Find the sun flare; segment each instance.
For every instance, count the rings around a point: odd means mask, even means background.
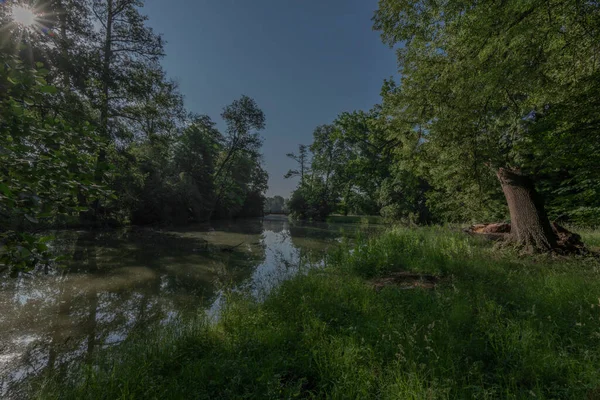
[[[13,5],[12,8],[11,13],[13,21],[25,27],[29,27],[33,26],[36,22],[37,17],[35,13],[32,9],[25,6],[19,5]]]

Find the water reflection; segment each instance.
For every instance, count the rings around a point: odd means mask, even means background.
[[[290,224],[286,219],[276,218],[217,223],[210,226],[197,226],[174,230],[136,229],[106,232],[57,232],[54,246],[62,254],[70,255],[64,268],[34,275],[25,275],[15,279],[1,277],[0,289],[0,395],[9,395],[11,388],[28,376],[42,372],[45,368],[62,369],[72,361],[88,359],[97,348],[118,344],[137,330],[157,325],[188,313],[197,313],[202,306],[216,317],[223,300],[220,290],[225,284],[248,290],[258,298],[262,298],[280,282],[297,273],[302,267],[319,266],[329,246],[333,245],[348,226],[317,224]]]

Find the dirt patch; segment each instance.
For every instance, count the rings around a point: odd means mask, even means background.
[[[402,271],[389,274],[383,277],[372,280],[371,283],[376,291],[379,291],[385,287],[394,286],[403,289],[413,289],[417,288],[428,289],[434,289],[439,281],[439,278],[433,275],[421,274],[403,271]]]

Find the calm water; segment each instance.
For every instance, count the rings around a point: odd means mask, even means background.
[[[250,292],[260,299],[281,281],[298,272],[300,268],[319,266],[328,250],[332,248],[343,234],[359,229],[355,226],[338,224],[293,224],[282,218],[273,218],[214,223],[211,227],[201,226],[159,231],[147,229],[105,232],[62,231],[56,233],[55,249],[68,256],[64,268],[18,278],[0,277],[0,395],[8,395],[15,384],[48,368],[59,368],[75,361],[84,360],[99,348],[116,345],[135,332],[192,313],[205,312],[217,319],[222,301],[221,288],[233,286]]]

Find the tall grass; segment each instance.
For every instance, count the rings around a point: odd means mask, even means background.
[[[572,230],[577,233],[581,235],[583,242],[591,249],[595,251],[600,251],[600,229],[578,228],[573,228]]]
[[[125,344],[110,353],[100,355],[94,367],[81,367],[68,380],[50,379],[35,388],[36,398],[85,399],[139,399],[302,398],[364,399],[529,398],[554,398],[591,399],[600,397],[600,264],[592,259],[520,258],[516,255],[494,252],[488,244],[461,234],[434,229],[391,230],[378,237],[344,243],[327,259],[327,266],[283,283],[265,302],[259,304],[242,295],[230,296],[219,324],[209,326],[201,320],[181,322]],[[438,275],[441,280],[436,290],[388,288],[375,292],[368,280],[400,269]]]

